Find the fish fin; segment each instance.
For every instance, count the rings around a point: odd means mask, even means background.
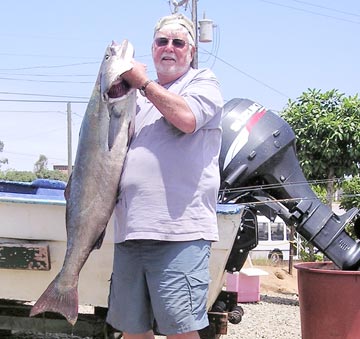
[[[106,228],[105,228],[95,243],[92,249],[92,250],[96,249],[100,249],[102,245],[105,235],[106,231]]]
[[[124,122],[124,118],[116,109],[116,104],[109,107],[109,117],[108,138],[108,150],[111,150],[121,130],[122,125]]]
[[[120,129],[120,117],[115,114],[111,114],[110,117],[109,127],[108,142],[108,146],[110,151],[115,141],[115,139],[119,133]],[[132,137],[133,136],[135,132],[135,128],[134,119],[132,119],[129,124],[128,129],[128,137],[126,146],[129,147]]]
[[[127,71],[128,71],[133,68],[133,64],[131,60],[133,59],[135,52],[133,45],[126,39],[121,43],[120,50],[120,57],[124,62],[123,66],[121,70],[120,74],[122,74]]]
[[[130,42],[126,39],[124,39],[121,45],[121,58],[125,60],[129,60],[133,58],[135,53],[134,48]]]
[[[120,56],[123,60],[126,56],[127,50],[129,45],[129,41],[126,39],[124,39],[121,46],[121,56]]]
[[[65,200],[67,201],[70,197],[71,184],[72,174],[71,174],[67,183],[64,193]]]
[[[56,287],[58,278],[55,278],[50,284],[33,306],[30,313],[30,317],[36,316],[38,314],[45,312],[53,312],[58,313],[64,316],[69,323],[74,326],[77,320],[78,316],[78,296],[77,285],[69,290],[65,293],[63,293]]]
[[[117,116],[115,110],[114,113],[111,109],[110,116],[108,132],[108,149],[111,150],[115,142],[116,138],[119,133],[120,129],[120,121],[119,116]]]
[[[133,118],[130,122],[128,129],[128,140],[127,145],[129,148],[130,143],[135,132],[135,127],[134,120]]]

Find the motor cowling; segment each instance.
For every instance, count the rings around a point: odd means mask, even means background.
[[[272,220],[278,214],[289,225],[295,225],[297,232],[319,249],[340,268],[349,270],[358,269],[360,265],[360,243],[351,238],[344,229],[351,222],[359,223],[360,217],[358,208],[353,208],[342,215],[336,215],[328,206],[323,204],[312,190],[303,174],[296,155],[296,137],[288,123],[277,114],[257,103],[248,99],[240,99],[236,98],[225,104],[222,122],[223,136],[219,160],[220,167],[221,183],[219,199],[223,202],[254,203],[255,208]]]

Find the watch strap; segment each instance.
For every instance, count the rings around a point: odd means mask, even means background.
[[[139,88],[140,93],[144,96],[146,96],[146,89],[148,85],[152,82],[154,81],[152,80],[147,80],[144,84],[144,85]]]

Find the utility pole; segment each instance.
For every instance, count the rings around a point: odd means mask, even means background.
[[[68,157],[68,176],[70,179],[70,177],[72,170],[72,127],[71,108],[71,102],[68,102],[67,105],[67,129]]]
[[[195,47],[195,51],[193,59],[191,65],[194,69],[198,68],[198,32],[197,11],[197,1],[199,0],[192,0],[192,8],[191,19],[194,26],[195,34],[194,39]],[[178,12],[178,8],[185,5],[187,7],[189,0],[182,0],[178,2],[174,0],[171,0],[172,5],[174,6],[174,11],[171,13],[176,13]]]
[[[199,0],[192,0],[192,21],[194,26],[195,32],[195,50],[194,57],[192,63],[192,67],[196,69],[198,68],[198,30],[197,11],[197,1]]]

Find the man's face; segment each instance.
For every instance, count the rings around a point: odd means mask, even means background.
[[[187,34],[182,30],[166,30],[162,29],[155,34],[152,50],[153,58],[156,70],[159,78],[165,78],[167,82],[173,81],[184,74],[189,69],[192,59],[194,51],[194,47],[189,44]]]

